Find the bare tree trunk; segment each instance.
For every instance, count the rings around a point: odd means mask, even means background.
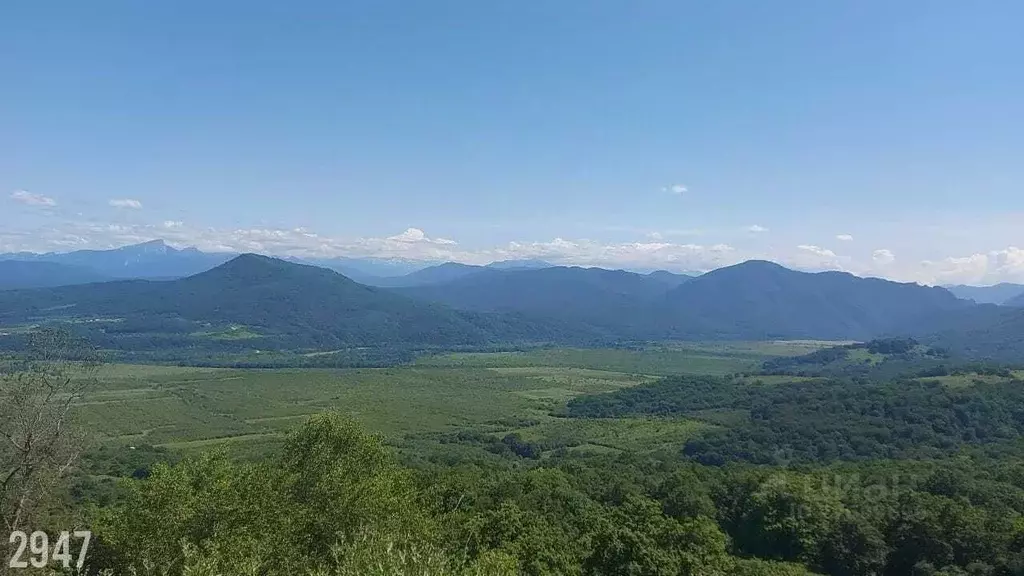
[[[0,515],[8,532],[29,527],[35,510],[43,504],[77,461],[81,450],[81,436],[71,422],[72,408],[84,395],[91,381],[86,371],[95,364],[82,354],[87,351],[64,331],[44,330],[34,335],[30,351],[0,368],[0,487]]]

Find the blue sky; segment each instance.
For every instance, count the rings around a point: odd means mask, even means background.
[[[837,269],[921,282],[1024,280],[1024,33],[1024,2],[1006,1],[641,1],[485,2],[474,0],[419,2],[136,2],[15,2],[0,7],[0,251],[102,247],[155,238],[206,249],[482,261],[512,257],[543,257],[560,263],[697,270],[762,257],[805,269]]]

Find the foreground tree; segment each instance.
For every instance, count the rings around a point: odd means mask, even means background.
[[[76,463],[83,448],[83,434],[72,422],[72,407],[83,397],[92,381],[89,372],[96,364],[89,348],[66,331],[45,329],[31,335],[27,354],[5,361],[0,367],[0,512],[5,530],[12,531],[30,526],[34,516],[46,507],[48,500]]]
[[[441,541],[435,521],[423,510],[408,472],[399,466],[379,438],[364,433],[354,422],[335,414],[317,415],[290,436],[280,456],[258,464],[234,462],[216,453],[170,466],[158,465],[147,480],[126,480],[127,496],[115,507],[104,511],[94,525],[99,540],[90,561],[94,571],[111,570],[116,574],[146,574],[203,576],[208,574],[317,575],[475,576],[515,574],[515,561],[502,553],[485,553],[471,562]]]
[[[620,574],[626,576],[715,576],[727,574],[731,564],[726,548],[726,537],[714,522],[704,517],[679,522],[664,515],[658,502],[642,497],[628,496],[607,524],[595,534],[593,552],[583,563],[583,573],[589,575]]]

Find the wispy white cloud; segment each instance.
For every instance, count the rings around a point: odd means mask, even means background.
[[[57,203],[53,198],[40,194],[33,193],[25,190],[16,190],[10,194],[10,198],[15,201],[30,206],[53,207],[57,205]]]
[[[836,235],[836,239],[840,241],[847,242],[853,241],[854,239],[853,235],[847,234],[838,234],[840,235]]]
[[[423,241],[427,238],[425,234],[422,230],[415,228],[409,228],[400,234],[389,237],[387,239],[402,242],[418,242]]]
[[[767,228],[756,224],[748,227],[746,231],[753,233],[762,233],[767,232],[770,230]]]
[[[878,249],[873,252],[872,257],[873,262],[882,266],[887,266],[893,263],[897,259],[891,250],[885,249]]]
[[[833,258],[837,256],[833,251],[814,245],[798,245],[797,249],[822,257]]]
[[[683,184],[674,184],[667,186],[663,187],[662,190],[664,192],[680,195],[687,193],[689,190],[687,186]]]
[[[142,208],[142,204],[139,200],[133,199],[111,199],[107,202],[110,206],[118,208],[132,209],[137,210]]]
[[[426,243],[442,245],[453,245],[457,244],[455,241],[443,238],[430,238],[420,229],[410,227],[400,234],[388,237],[387,240],[396,242],[407,243]]]
[[[542,241],[512,241],[498,246],[466,247],[446,238],[435,237],[416,227],[391,235],[340,238],[301,227],[276,228],[272,227],[226,228],[203,227],[176,220],[159,221],[152,224],[71,220],[50,223],[33,229],[0,228],[0,252],[105,249],[162,238],[176,247],[194,246],[207,252],[258,252],[272,255],[327,258],[340,256],[390,258],[430,262],[449,261],[482,264],[497,260],[537,258],[564,265],[600,266],[610,268],[659,268],[678,271],[704,271],[752,259],[772,260],[800,270],[836,270],[930,284],[1024,282],[1024,249],[1013,247],[982,253],[922,261],[906,257],[906,252],[885,248],[864,255],[859,259],[814,244],[784,247],[739,248],[715,242],[697,243],[662,232],[650,234],[638,241],[618,242],[562,236]]]
[[[548,241],[514,241],[490,248],[468,249],[449,239],[432,237],[419,228],[410,228],[398,234],[384,237],[340,238],[314,233],[304,228],[249,228],[227,229],[193,227],[176,220],[152,225],[134,224],[113,224],[90,222],[68,223],[64,227],[35,230],[30,234],[15,234],[0,230],[0,245],[5,251],[28,250],[63,250],[85,248],[106,249],[160,238],[177,247],[193,246],[208,252],[256,252],[274,255],[327,258],[340,256],[390,258],[427,261],[455,261],[482,265],[497,260],[539,258],[559,264],[621,268],[663,268],[671,270],[703,271],[735,263],[754,257],[725,244],[693,244],[651,239],[637,242],[609,243],[586,239],[555,238]]]
[[[485,260],[535,258],[566,265],[599,266],[613,268],[662,268],[672,270],[702,271],[736,263],[745,259],[734,247],[725,244],[705,245],[688,243],[684,244],[656,240],[647,242],[605,243],[592,240],[556,238],[546,242],[511,242],[505,247],[486,251]]]
[[[987,285],[1003,282],[1024,283],[1024,249],[1011,246],[1005,249],[991,251],[987,253],[978,253],[961,257],[949,257],[939,260],[926,260],[921,263],[918,276],[922,281],[938,284],[966,284]]]
[[[841,257],[831,250],[815,245],[803,244],[797,246],[795,252],[775,254],[770,254],[768,258],[795,269],[807,271],[818,271],[827,270],[855,272],[859,267],[849,257]]]

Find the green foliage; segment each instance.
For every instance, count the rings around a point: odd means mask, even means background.
[[[813,576],[813,573],[801,564],[770,561],[759,559],[742,559],[736,561],[731,570],[731,575],[736,576]]]
[[[33,526],[53,513],[69,473],[82,451],[85,444],[82,431],[76,426],[71,413],[72,406],[81,401],[91,382],[89,374],[96,364],[92,361],[92,350],[66,332],[43,329],[30,335],[28,352],[20,358],[0,358],[0,526],[11,532]]]
[[[919,339],[926,344],[943,347],[969,359],[1020,364],[1024,355],[1024,339],[1020,338],[1024,331],[1024,309],[1006,306],[981,305],[962,310],[934,316],[923,326],[918,329]]]
[[[100,540],[92,559],[93,569],[170,575],[231,573],[272,574],[362,574],[441,575],[618,573],[653,574],[726,574],[731,561],[726,551],[726,536],[706,517],[678,521],[663,514],[659,501],[632,495],[610,509],[595,503],[577,491],[562,471],[538,469],[521,476],[476,480],[470,486],[473,509],[458,509],[468,494],[462,492],[452,518],[430,513],[430,493],[423,493],[378,440],[337,415],[314,418],[289,438],[276,458],[262,463],[237,463],[215,454],[185,460],[173,466],[157,465],[147,479],[127,481],[126,493],[116,505],[102,511],[94,527]]]
[[[731,561],[726,551],[726,539],[714,522],[702,517],[680,522],[664,516],[658,502],[642,497],[630,495],[612,514],[605,525],[594,536],[593,552],[583,562],[583,574],[666,575],[712,575],[726,574]]]
[[[573,417],[618,417],[630,415],[659,415],[692,414],[703,410],[719,408],[741,408],[750,406],[753,396],[770,389],[752,386],[742,379],[705,376],[667,377],[657,382],[599,395],[586,396],[571,400],[567,405],[566,413]]]
[[[84,472],[91,478],[136,475],[118,491],[82,490],[78,497],[100,504],[93,567],[157,574],[397,574],[422,575],[671,574],[829,575],[984,574],[1013,576],[1024,566],[1024,439],[1012,436],[1020,416],[1019,389],[1007,378],[955,387],[909,379],[805,379],[693,376],[660,380],[581,368],[506,365],[345,371],[240,371],[110,366],[100,372],[105,382],[80,415],[120,414],[115,406],[159,404],[160,408],[133,418],[149,428],[182,418],[177,426],[148,433],[169,440],[187,429],[186,442],[171,445],[198,452],[211,446],[259,448],[263,454],[248,461],[210,454],[164,466],[155,462],[175,457],[164,447],[147,446],[128,423],[120,440],[90,454]],[[235,444],[210,435],[225,421],[264,427],[275,435],[239,437]],[[330,406],[341,408],[400,448],[396,453],[347,417],[309,415]],[[702,466],[703,458],[680,458],[680,446],[712,446],[722,466]],[[564,418],[550,415],[568,398],[567,414],[594,409],[602,418]],[[179,413],[160,402],[169,395],[183,403]],[[832,457],[845,442],[857,457]],[[747,464],[768,457],[788,467]],[[300,429],[283,438],[276,435],[297,425]]]
[[[259,450],[280,440],[281,435],[314,414],[329,409],[344,411],[366,427],[423,454],[444,447],[444,454],[457,448],[452,443],[488,448],[510,433],[518,433],[523,440],[540,448],[542,458],[564,447],[570,450],[626,450],[649,451],[677,447],[708,426],[692,420],[629,419],[591,420],[556,418],[550,414],[565,400],[580,395],[617,390],[653,380],[645,376],[599,370],[550,366],[494,368],[470,367],[331,370],[229,370],[186,367],[109,364],[101,368],[87,402],[76,407],[76,415],[98,438],[140,448],[145,444],[189,452],[229,443],[236,450]],[[690,352],[678,351],[679,363],[684,363]]]
[[[740,378],[678,377],[608,393],[577,398],[567,403],[567,414],[576,417],[619,417],[637,415],[679,416],[717,421],[720,414],[739,414],[744,416],[728,419],[728,427],[712,430],[686,443],[684,454],[707,464],[719,464],[733,459],[765,464],[902,457],[929,457],[954,452],[967,445],[1006,444],[1024,438],[1024,421],[1018,416],[1024,409],[1024,387],[1016,380],[977,384],[954,389],[935,382],[915,380],[875,381],[835,379],[791,382],[765,386]]]
[[[527,467],[487,464],[429,466],[413,471],[401,467],[380,442],[343,418],[329,416],[314,419],[291,436],[276,455],[263,462],[239,463],[215,455],[155,468],[149,479],[128,481],[127,496],[103,512],[94,527],[100,539],[94,558],[96,568],[165,567],[161,574],[258,573],[272,575],[293,573],[439,575],[530,574],[739,574],[784,576],[810,574],[902,576],[911,573],[1011,573],[1024,532],[1024,467],[982,460],[951,463],[874,463],[798,471],[734,467],[714,468],[629,455],[541,460]]]
[[[344,566],[350,551],[380,545],[378,538],[392,538],[409,547],[410,556],[430,563],[434,556],[412,554],[421,545],[429,549],[430,523],[417,503],[408,475],[397,466],[380,442],[338,416],[318,416],[290,437],[278,461],[251,464],[233,463],[221,455],[209,455],[170,466],[158,465],[146,481],[130,481],[124,500],[101,515],[96,528],[103,547],[96,560],[102,568],[145,571],[147,564],[168,568],[168,574],[182,573],[187,551],[196,550],[217,570],[233,570],[235,566],[249,566],[253,570],[282,574]],[[352,563],[363,557],[354,553]]]
[[[743,551],[763,558],[814,563],[821,556],[822,538],[834,531],[844,510],[843,505],[835,495],[815,489],[810,478],[790,475],[776,474],[766,479],[750,494],[736,523],[737,542]]]
[[[709,489],[703,480],[690,470],[680,470],[667,477],[657,488],[655,494],[662,503],[665,514],[678,520],[700,517],[714,517],[716,513],[716,508]]]
[[[776,375],[848,377],[867,377],[885,379],[900,375],[916,374],[921,375],[942,375],[949,372],[951,362],[949,352],[942,348],[922,346],[913,338],[886,338],[822,349],[800,356],[774,358],[765,362],[762,368],[764,373]]]
[[[881,530],[862,517],[847,511],[830,527],[829,532],[822,538],[816,562],[824,573],[836,576],[854,576],[880,574],[884,569],[891,550]]]
[[[663,375],[684,374],[700,374],[723,375],[752,369],[769,356],[799,353],[805,348],[785,343],[731,342],[727,343],[693,343],[664,345],[646,344],[639,346],[596,349],[566,348],[544,348],[520,352],[478,353],[456,353],[422,357],[416,361],[418,365],[448,367],[474,367],[534,369],[538,367],[585,368],[631,374]]]

